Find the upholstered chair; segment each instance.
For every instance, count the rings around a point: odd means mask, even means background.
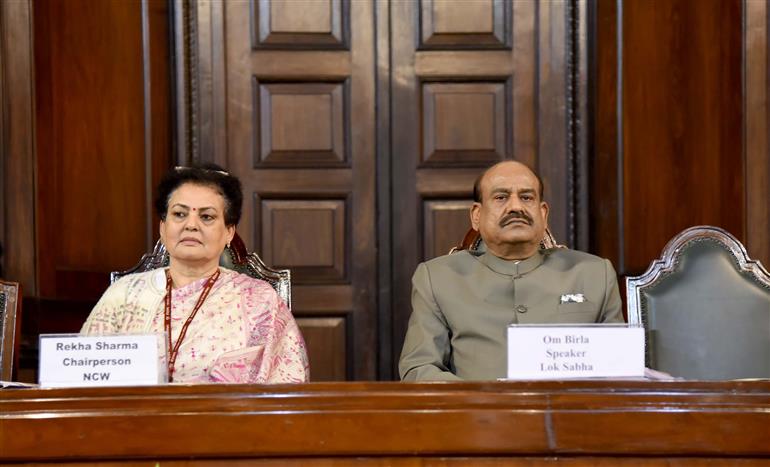
[[[733,236],[721,228],[706,226],[688,228],[676,236],[666,245],[660,258],[654,261],[642,276],[627,278],[628,319],[630,325],[643,325],[646,330],[646,366],[684,378],[713,380],[770,377],[770,276],[761,263],[750,259],[743,245]]]

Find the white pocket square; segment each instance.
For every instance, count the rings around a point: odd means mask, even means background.
[[[585,302],[584,294],[580,293],[575,293],[571,294],[565,294],[561,295],[560,300],[560,304],[571,303],[581,303]]]

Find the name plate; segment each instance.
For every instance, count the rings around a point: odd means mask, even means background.
[[[159,367],[159,356],[163,343],[162,334],[154,335],[132,335],[84,336],[69,334],[44,334],[40,336],[39,383],[41,387],[125,386],[146,385],[156,385],[166,381],[166,370]]]
[[[564,325],[510,325],[508,329],[508,379],[524,380],[584,378],[644,377],[644,329],[640,327],[628,327],[624,325],[590,325],[586,326]]]

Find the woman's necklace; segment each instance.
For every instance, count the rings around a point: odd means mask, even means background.
[[[199,297],[192,311],[183,325],[175,345],[172,346],[171,325],[171,309],[172,279],[167,269],[166,272],[166,294],[164,300],[164,325],[167,337],[168,367],[168,372],[169,382],[173,382],[174,365],[181,344],[184,338],[188,328],[194,317],[209,294],[213,286],[220,274],[220,270],[218,270],[207,280]]]

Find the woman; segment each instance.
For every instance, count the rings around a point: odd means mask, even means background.
[[[88,335],[127,333],[166,333],[168,359],[162,362],[168,365],[169,381],[184,382],[271,383],[308,381],[308,365],[304,341],[288,308],[268,283],[218,266],[220,256],[233,237],[242,210],[242,194],[240,181],[214,164],[201,167],[177,168],[168,173],[160,183],[155,207],[160,218],[160,237],[170,257],[169,267],[125,276],[114,283],[105,293],[92,311],[81,332]]]

